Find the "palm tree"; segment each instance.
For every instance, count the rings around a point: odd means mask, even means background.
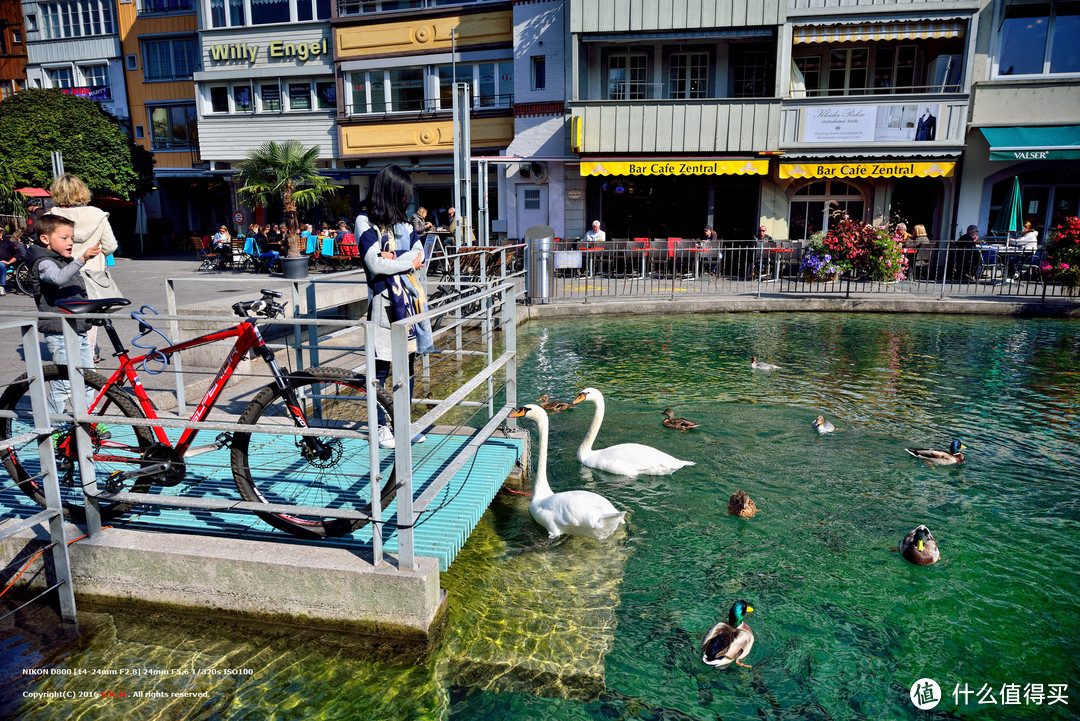
[[[238,164],[237,180],[240,184],[238,192],[264,207],[277,200],[282,201],[284,220],[287,231],[288,257],[297,259],[300,255],[297,209],[311,207],[320,201],[324,195],[335,190],[337,186],[319,174],[316,165],[319,150],[316,146],[306,147],[297,140],[288,140],[281,143],[270,141],[248,152],[245,159]]]

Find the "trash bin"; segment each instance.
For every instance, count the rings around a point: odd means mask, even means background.
[[[524,234],[527,276],[527,303],[548,303],[551,296],[554,273],[553,252],[554,230],[551,226],[540,225],[529,227]]]

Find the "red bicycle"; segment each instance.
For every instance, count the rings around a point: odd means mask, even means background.
[[[261,299],[233,304],[233,312],[246,319],[231,328],[158,349],[137,342],[156,330],[138,311],[131,316],[140,322],[140,334],[131,344],[151,350],[142,356],[130,357],[110,320],[90,321],[105,329],[120,365],[109,377],[85,369],[89,413],[100,419],[88,427],[102,519],[110,519],[128,512],[134,504],[109,500],[110,495],[123,491],[145,493],[153,486],[175,486],[187,477],[191,458],[225,448],[231,450],[231,469],[236,486],[245,501],[370,512],[369,481],[368,407],[365,376],[343,369],[320,367],[290,373],[281,367],[256,326],[257,318],[276,318],[285,311],[278,292],[263,290]],[[269,368],[273,380],[254,397],[237,419],[237,423],[267,427],[320,428],[355,431],[355,435],[332,437],[250,432],[221,433],[212,444],[194,446],[198,430],[185,428],[174,442],[160,426],[135,426],[109,423],[110,416],[157,420],[156,410],[141,382],[137,368],[149,360],[165,364],[172,353],[235,338],[233,347],[190,419],[197,422],[205,420],[242,359],[249,354],[260,357]],[[84,496],[72,423],[55,428],[53,435],[65,515],[76,521],[85,520]],[[0,397],[0,439],[8,439],[35,430],[29,399],[29,382],[24,374],[13,382]],[[6,470],[22,491],[44,507],[45,499],[36,442],[0,452]],[[256,514],[274,527],[304,538],[345,535],[367,522],[263,512]],[[62,311],[73,314],[100,313],[131,304],[126,298],[60,301]],[[393,428],[392,400],[380,386],[376,390],[379,424]],[[44,364],[44,381],[67,381],[67,365]],[[381,492],[384,508],[396,489],[395,473],[391,465]],[[392,464],[392,451],[383,451],[379,461]]]

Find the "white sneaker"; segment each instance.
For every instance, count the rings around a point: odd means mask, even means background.
[[[6,290],[4,286],[0,285],[0,296],[4,296],[6,292]]]
[[[380,426],[378,436],[379,447],[385,449],[393,449],[395,446],[395,442],[393,432],[388,426]]]
[[[421,433],[417,433],[410,441],[414,444],[418,444],[426,442],[427,439],[425,435]]]

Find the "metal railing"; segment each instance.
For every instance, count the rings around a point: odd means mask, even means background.
[[[530,292],[528,302],[575,299],[662,297],[670,298],[711,294],[735,295],[792,294],[836,295],[867,294],[904,294],[916,296],[985,296],[1041,299],[1065,296],[1069,289],[1047,277],[1040,268],[1042,253],[1013,247],[975,246],[948,241],[921,244],[904,250],[903,270],[895,280],[881,280],[865,269],[814,278],[802,266],[808,250],[802,241],[701,241],[672,238],[614,239],[591,244],[579,239],[556,240],[550,247],[551,265],[542,268],[531,263],[527,273],[549,273],[544,295]],[[546,286],[529,278],[527,288],[534,289]]]
[[[301,436],[358,438],[367,441],[375,457],[370,466],[370,510],[303,507],[207,497],[124,492],[110,493],[98,486],[91,454],[79,454],[78,470],[86,500],[88,535],[96,535],[102,527],[96,500],[214,511],[279,513],[365,521],[398,529],[398,568],[408,571],[416,567],[412,530],[421,514],[436,512],[429,507],[436,496],[505,420],[516,403],[516,291],[513,283],[477,283],[460,277],[454,283],[475,288],[410,320],[394,323],[391,329],[394,418],[411,420],[395,423],[396,521],[384,520],[380,500],[377,424],[369,423],[366,436],[355,431],[240,424],[232,420],[192,422],[187,416],[185,388],[193,372],[184,370],[181,353],[172,356],[178,412],[151,419],[109,415],[109,425]],[[270,347],[287,350],[302,368],[333,364],[364,375],[368,382],[366,418],[375,418],[375,356],[367,340],[375,337],[375,322],[319,316],[318,286],[333,284],[355,287],[346,297],[367,300],[367,284],[353,272],[290,281],[293,317],[264,322],[266,336],[278,340]],[[407,332],[412,322],[445,320],[432,334],[437,351],[424,357],[423,382],[444,396],[415,398],[410,393]],[[155,318],[178,341],[182,322],[224,328],[238,321],[235,316],[177,314],[176,290],[190,280],[202,285],[217,280],[235,285],[237,278],[168,278],[167,285],[169,313]],[[45,417],[44,428],[51,422],[76,422],[79,448],[90,447],[84,426],[98,420],[87,413],[86,396],[78,352],[68,352],[72,413]],[[419,432],[426,432],[438,423],[452,426],[455,433],[466,427],[473,437],[447,460],[436,442],[415,459],[410,439]],[[413,473],[426,463],[445,465],[419,496],[414,498]],[[383,560],[383,534],[375,532],[372,539],[373,564]],[[68,348],[78,348],[78,338],[68,324],[64,328]],[[413,404],[432,406],[418,420],[411,421]],[[37,317],[66,317],[59,314],[19,314],[32,316],[22,324],[32,324]],[[453,367],[437,377],[432,366],[444,363]],[[266,278],[244,280],[264,286],[274,285]],[[103,314],[86,314],[87,319],[111,317]],[[330,308],[343,306],[339,297]]]
[[[58,591],[61,617],[68,622],[76,622],[76,609],[56,461],[52,440],[51,421],[47,405],[39,341],[35,318],[0,324],[0,331],[21,329],[27,375],[31,380],[29,392],[33,415],[34,431],[0,441],[0,452],[36,440],[46,503],[45,509],[28,517],[7,524],[0,531],[0,541],[13,537],[28,528],[41,524],[48,524],[49,542],[41,552],[49,551],[53,569],[53,583],[36,595],[2,616],[0,621],[53,591]],[[78,353],[69,354],[69,369],[73,366]],[[87,440],[84,433],[81,443]]]

